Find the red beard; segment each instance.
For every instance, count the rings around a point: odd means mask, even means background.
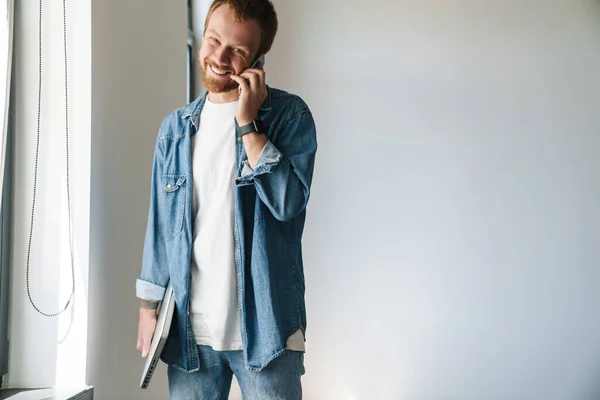
[[[231,91],[237,89],[238,83],[231,79],[227,75],[222,79],[214,78],[210,76],[208,69],[212,64],[206,58],[204,61],[204,67],[201,67],[202,78],[202,82],[204,87],[208,92],[215,93],[223,93]],[[216,68],[221,69],[217,65],[212,65]]]

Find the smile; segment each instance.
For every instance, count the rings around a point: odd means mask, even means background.
[[[210,66],[211,70],[216,74],[222,76],[229,74],[231,73],[228,71],[221,70],[216,68],[212,66]]]

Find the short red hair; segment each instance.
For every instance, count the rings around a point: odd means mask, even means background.
[[[204,32],[206,31],[210,18],[215,10],[223,5],[228,5],[235,21],[242,22],[248,19],[256,19],[259,23],[262,33],[258,55],[265,54],[271,49],[278,27],[277,15],[274,6],[270,0],[214,0],[210,7],[205,21]]]

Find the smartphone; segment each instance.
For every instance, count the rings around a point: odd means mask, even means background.
[[[258,57],[250,67],[251,68],[257,68],[259,63],[262,63],[263,67],[265,63],[265,55],[262,55]],[[238,93],[241,94],[241,86],[238,86]],[[247,80],[246,80],[249,85],[251,83]]]
[[[255,61],[250,68],[255,68],[257,67],[259,62],[263,65],[265,64],[265,55],[260,55]]]

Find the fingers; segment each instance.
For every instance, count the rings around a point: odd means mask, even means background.
[[[260,69],[246,69],[240,76],[249,80],[252,87],[259,88],[264,86],[265,80],[265,72]]]
[[[142,358],[147,358],[149,353],[150,347],[150,342],[146,342],[142,350]]]
[[[230,77],[239,83],[240,97],[244,91],[246,95],[251,95],[249,94],[254,93],[258,96],[258,100],[262,103],[266,97],[266,90],[265,71],[258,69],[247,69],[238,76],[233,75]],[[239,77],[242,79],[235,79]]]
[[[262,77],[263,79],[266,74],[264,70],[263,69],[253,68],[248,68],[241,73],[240,76],[245,76],[245,74],[250,75],[258,75]],[[248,78],[247,75],[246,78]]]
[[[143,348],[143,326],[140,321],[140,323],[138,327],[137,344],[136,345],[137,350],[141,352]]]
[[[146,358],[148,356],[152,340],[153,334],[153,329],[147,329],[143,334],[142,354],[142,358]]]
[[[238,83],[239,97],[240,100],[236,114],[236,120],[241,126],[249,123],[256,118],[259,109],[267,94],[264,71],[260,69],[252,68],[244,71],[238,75],[230,75],[231,79]]]
[[[249,85],[252,90],[256,90],[260,87],[259,84],[259,79],[257,75],[256,74],[244,72],[239,76],[241,76],[246,79],[249,83]]]
[[[248,84],[245,79],[240,76],[236,75],[230,75],[230,78],[238,83],[240,88],[243,90],[241,91],[245,91],[247,92],[249,88],[248,85]]]
[[[138,351],[142,352],[142,357],[145,358],[148,356],[151,345],[154,332],[156,325],[156,310],[148,310],[140,308],[140,316],[138,329],[137,344],[136,346]]]

